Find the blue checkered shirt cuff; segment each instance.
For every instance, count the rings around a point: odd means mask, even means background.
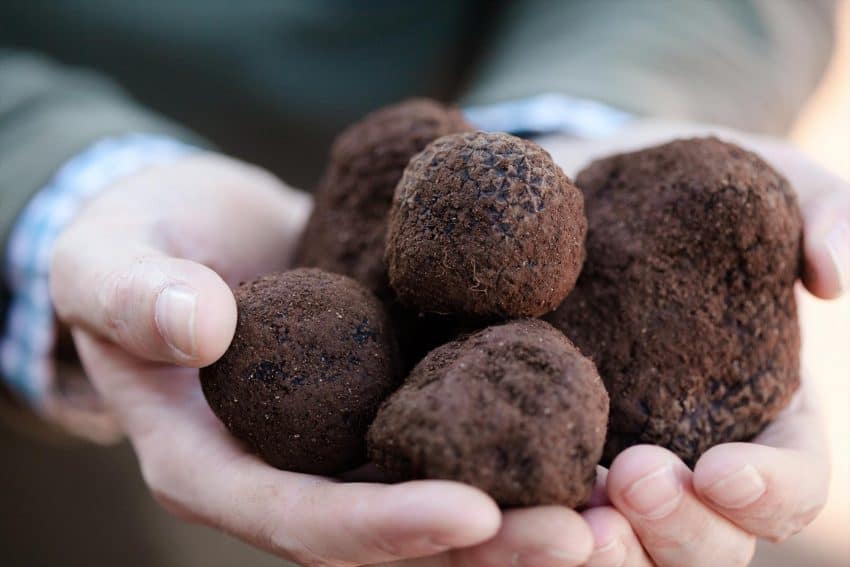
[[[193,147],[169,138],[142,134],[131,134],[98,141],[65,163],[27,205],[13,227],[9,238],[4,272],[11,299],[3,333],[0,337],[0,372],[11,390],[36,409],[46,413],[56,402],[56,370],[52,355],[56,338],[56,327],[48,287],[49,265],[53,246],[59,234],[84,204],[114,181],[151,165],[165,163],[197,150]]]
[[[549,93],[526,98],[478,106],[467,107],[464,111],[469,122],[483,130],[507,132],[518,136],[531,137],[540,135],[559,134],[581,138],[594,138],[613,134],[635,118],[632,114],[593,100],[554,93]]]

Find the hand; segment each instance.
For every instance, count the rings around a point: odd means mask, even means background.
[[[287,188],[267,173],[221,156],[201,154],[140,172],[113,185],[79,214],[56,243],[51,269],[51,292],[59,319],[70,327],[83,364],[95,388],[114,413],[136,450],[144,479],[159,502],[182,519],[210,525],[278,555],[309,565],[360,565],[430,556],[413,562],[417,565],[500,566],[513,562],[531,567],[565,567],[584,563],[594,545],[589,528],[577,513],[557,506],[501,512],[490,498],[472,487],[445,481],[421,481],[392,485],[349,483],[273,469],[242,449],[212,414],[201,393],[196,368],[212,363],[226,350],[234,332],[237,311],[229,285],[256,275],[285,268],[309,210],[309,198]]]
[[[749,564],[755,550],[755,538],[781,541],[804,527],[814,519],[826,501],[829,476],[828,451],[818,412],[810,396],[808,382],[804,379],[804,385],[793,403],[751,443],[729,443],[713,447],[700,458],[692,471],[670,452],[657,446],[642,445],[631,447],[616,457],[608,473],[606,485],[609,502],[582,513],[594,533],[595,549],[587,567],[628,566],[741,566]]]
[[[672,453],[659,447],[645,445],[629,448],[615,459],[604,481],[606,497],[598,499],[583,515],[594,533],[595,550],[587,566],[680,566],[747,565],[753,556],[756,537],[780,541],[811,523],[826,501],[829,476],[828,449],[808,377],[804,377],[803,386],[791,406],[751,443],[730,443],[713,447],[700,458],[692,472]],[[819,167],[785,142],[712,127],[651,121],[639,124],[610,139],[586,141],[551,139],[541,141],[568,173],[573,174],[591,159],[615,152],[636,149],[677,138],[711,133],[756,151],[787,177],[798,192],[804,220],[805,287],[820,298],[837,298],[850,284],[850,186]]]

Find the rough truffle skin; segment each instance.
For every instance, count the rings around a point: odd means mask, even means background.
[[[486,329],[433,350],[414,369],[403,386],[384,403],[370,429],[368,439],[371,459],[380,467],[404,478],[430,478],[454,480],[470,484],[488,492],[499,504],[506,507],[557,504],[573,507],[586,503],[592,491],[605,438],[609,400],[594,365],[551,325],[539,320],[519,320]]]
[[[799,383],[799,335],[793,289],[801,261],[801,218],[794,192],[786,180],[755,154],[713,138],[684,140],[596,161],[579,174],[576,181],[585,194],[589,222],[587,262],[575,290],[549,319],[595,360],[612,400],[605,462],[636,442],[666,446],[691,465],[710,447],[719,443],[752,439],[788,403]]]
[[[473,132],[450,135],[437,139],[411,160],[397,187],[390,216],[386,255],[391,285],[402,302],[426,311],[485,317],[516,317],[539,316],[556,308],[574,285],[583,262],[586,225],[582,195],[544,149],[531,142],[500,133]]]
[[[410,159],[434,139],[450,133],[472,129],[459,110],[428,99],[411,99],[373,112],[341,133],[333,145],[327,169],[315,193],[315,207],[296,252],[295,265],[316,267],[353,277],[384,300],[391,295],[388,285],[384,255],[387,219],[395,188]]]
[[[395,341],[382,305],[370,292],[350,278],[313,269],[299,269],[266,276],[240,286],[235,290],[238,312],[236,333],[230,347],[219,361],[201,370],[201,384],[209,405],[230,431],[270,464],[281,469],[306,473],[330,475],[350,469],[365,462],[365,434],[380,404],[398,385],[398,371]]]

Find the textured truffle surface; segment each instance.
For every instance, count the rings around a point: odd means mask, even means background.
[[[587,261],[575,290],[549,319],[595,360],[613,402],[605,455],[606,462],[632,443],[651,443],[666,446],[692,465],[706,449],[718,443],[752,439],[789,401],[799,382],[799,335],[793,289],[799,271],[801,250],[801,217],[794,193],[787,181],[756,155],[713,138],[684,140],[596,161],[579,174],[577,181],[585,195],[589,223]]]
[[[495,317],[538,316],[555,309],[574,285],[583,262],[586,225],[582,195],[547,152],[535,144],[506,134],[473,132],[450,135],[437,139],[411,160],[398,185],[391,210],[387,244],[387,260],[391,285],[402,302],[426,311]]]
[[[370,456],[377,465],[404,478],[437,478],[464,482],[481,488],[503,506],[558,504],[574,507],[588,501],[595,481],[595,468],[603,449],[609,400],[594,366],[560,332],[541,320],[521,320],[491,327],[433,350],[417,365],[402,387],[383,404],[368,433]]]
[[[410,158],[436,138],[451,133],[472,129],[458,110],[427,99],[412,99],[373,112],[341,133],[332,147],[329,164],[315,194],[315,207],[296,252],[295,265],[316,267],[353,277],[385,300],[391,295],[388,286],[384,254],[387,219],[395,188]]]
[[[299,269],[260,278],[235,289],[238,319],[235,337],[225,355],[214,364],[200,371],[203,391],[212,409],[230,431],[270,464],[281,469],[316,474],[335,474],[356,466],[365,461],[365,433],[380,404],[399,383],[394,339],[383,307],[377,298],[352,279],[314,269]]]

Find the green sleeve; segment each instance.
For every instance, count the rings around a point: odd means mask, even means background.
[[[204,143],[188,132],[136,104],[118,87],[107,79],[89,71],[64,67],[36,54],[0,48],[0,204],[0,256],[5,256],[7,237],[16,217],[32,195],[47,183],[59,166],[99,138],[133,132],[161,134],[197,143]]]
[[[829,58],[833,41],[835,0],[586,0],[564,1],[532,0],[511,3],[504,13],[464,101],[468,104],[483,104],[548,92],[559,92],[597,100],[637,114],[718,123],[749,130],[773,133],[784,133],[819,79]]]

